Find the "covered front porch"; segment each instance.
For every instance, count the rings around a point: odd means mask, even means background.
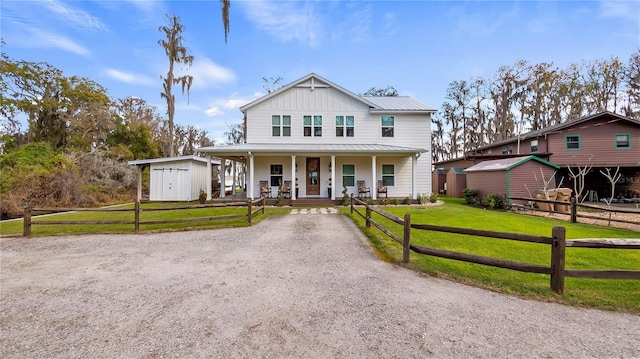
[[[296,144],[243,144],[226,146],[201,148],[197,151],[203,153],[210,157],[219,157],[224,165],[227,160],[236,161],[245,166],[247,175],[246,192],[247,198],[255,199],[264,195],[268,198],[277,198],[281,190],[285,198],[293,202],[299,199],[327,199],[335,202],[342,200],[343,195],[365,196],[374,200],[380,197],[410,197],[415,200],[419,192],[426,192],[427,186],[420,183],[420,173],[426,172],[423,182],[428,183],[428,159],[419,160],[425,149],[386,145]],[[211,189],[207,187],[207,198],[211,200]],[[225,186],[223,178],[220,186]],[[384,191],[378,189],[384,186]],[[224,174],[225,168],[220,169]]]

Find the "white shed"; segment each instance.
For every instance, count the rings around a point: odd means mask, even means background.
[[[150,186],[149,201],[188,201],[197,200],[201,191],[206,193],[207,189],[207,181],[209,177],[207,173],[208,169],[206,158],[191,155],[176,157],[139,160],[129,161],[129,164],[138,166],[139,170],[138,199],[140,200],[142,196],[141,191],[141,175],[144,167],[150,166]],[[220,161],[212,160],[211,165],[219,165]]]

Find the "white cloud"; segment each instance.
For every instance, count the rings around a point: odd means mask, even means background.
[[[627,20],[632,21],[638,22],[640,18],[640,5],[638,2],[614,1],[606,0],[608,1],[601,1],[602,16],[607,17],[615,17]]]
[[[107,26],[98,18],[93,16],[85,11],[80,9],[74,8],[58,0],[48,0],[44,2],[48,9],[58,15],[60,19],[69,24],[79,28],[93,30],[106,30]]]
[[[54,34],[50,32],[46,32],[33,28],[28,30],[32,35],[27,42],[33,47],[46,48],[57,48],[83,56],[88,56],[92,53],[88,49],[80,45],[74,41],[63,36]]]
[[[193,76],[193,87],[200,88],[208,88],[217,87],[223,84],[233,83],[236,79],[236,76],[233,70],[225,68],[215,63],[207,58],[200,58],[196,57],[193,63],[193,66],[183,73],[177,74],[179,76],[186,74]]]
[[[224,112],[220,110],[217,106],[211,106],[205,111],[206,115],[212,117],[216,116],[220,116],[224,114]]]
[[[152,84],[155,82],[151,78],[141,75],[133,73],[125,72],[110,68],[105,70],[105,74],[110,77],[124,83],[131,84]]]
[[[147,0],[126,0],[130,3],[136,7],[140,10],[144,12],[152,12],[157,9],[161,7],[162,2],[161,1],[153,0],[155,1]]]
[[[244,99],[229,99],[224,102],[223,108],[228,109],[239,109],[239,107],[249,102],[250,101],[248,101]]]
[[[243,4],[250,21],[254,22],[260,29],[282,41],[286,42],[294,40],[311,47],[315,47],[321,28],[319,20],[321,16],[315,10],[315,4],[312,2],[305,2],[301,7],[299,2],[289,1],[258,0],[247,2],[239,2]]]

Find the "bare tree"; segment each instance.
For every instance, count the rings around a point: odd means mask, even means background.
[[[610,168],[606,168],[606,173],[601,170],[599,172],[604,176],[605,176],[611,185],[611,196],[609,200],[605,199],[605,201],[609,206],[612,202],[615,195],[615,186],[616,182],[620,179],[622,175],[619,171],[619,165],[613,175],[611,173]]]
[[[167,112],[169,124],[169,136],[170,144],[169,155],[173,158],[175,151],[173,142],[174,140],[174,124],[175,102],[175,97],[172,93],[172,87],[176,84],[181,84],[183,95],[186,87],[188,96],[193,80],[193,76],[187,75],[176,77],[174,74],[174,68],[175,64],[183,64],[189,67],[193,64],[194,57],[188,54],[189,50],[183,46],[183,32],[185,28],[180,22],[180,18],[174,14],[172,17],[166,16],[169,21],[169,26],[163,26],[159,27],[159,31],[164,32],[167,38],[157,41],[164,48],[169,61],[169,69],[166,78],[162,78],[164,91],[161,95],[161,98],[165,98],[167,102]]]
[[[584,191],[585,183],[585,178],[587,174],[591,171],[592,167],[591,160],[593,155],[589,154],[588,159],[589,163],[583,166],[579,165],[572,166],[568,166],[569,174],[573,181],[573,187],[575,195],[578,201],[583,202],[582,193]]]
[[[283,80],[283,78],[281,77],[275,78],[271,77],[267,78],[268,77],[263,77],[263,81],[264,81],[263,87],[268,94],[269,94],[277,90],[282,87],[280,84]]]

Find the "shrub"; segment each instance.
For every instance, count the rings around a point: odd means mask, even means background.
[[[200,190],[198,200],[200,204],[205,204],[207,195],[206,194],[203,190]]]
[[[482,203],[485,206],[491,209],[505,209],[505,202],[502,196],[495,194],[490,194],[492,195],[488,195],[484,196]]]
[[[343,189],[342,194],[343,194],[342,198],[342,202],[343,206],[349,206],[350,204],[350,199],[346,185],[346,181],[344,182],[343,183]]]
[[[278,184],[278,198],[276,204],[276,205],[280,207],[284,206],[285,203],[284,202],[283,185],[281,179]]]
[[[438,201],[439,197],[438,193],[433,192],[429,197],[429,202],[432,203],[436,203]]]
[[[408,195],[408,197],[406,197],[403,199],[403,203],[406,205],[410,205],[411,203],[411,199]]]
[[[423,205],[427,203],[429,200],[429,195],[428,197],[426,193],[418,193],[417,198],[418,203]]]
[[[381,199],[381,205],[388,205],[390,204],[390,200],[387,198],[383,198],[385,199]]]
[[[475,205],[479,204],[480,200],[478,196],[477,191],[472,189],[464,189],[463,192],[464,199],[466,204]]]
[[[392,201],[392,204],[395,205],[399,205],[399,200],[396,198],[395,197]]]

